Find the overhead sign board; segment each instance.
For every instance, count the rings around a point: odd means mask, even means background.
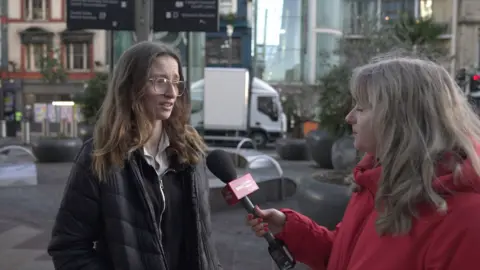
[[[87,29],[135,31],[135,0],[67,0],[67,28],[72,30]]]
[[[153,30],[156,32],[160,31],[175,32],[218,32],[219,28],[219,16],[218,12],[219,8],[219,0],[154,0]]]

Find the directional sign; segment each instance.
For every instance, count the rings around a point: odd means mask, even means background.
[[[154,0],[154,9],[153,28],[155,32],[159,31],[176,32],[218,32],[219,29],[218,0]]]
[[[135,0],[67,0],[67,28],[72,30],[85,29],[116,30],[120,30],[133,31],[135,28]]]

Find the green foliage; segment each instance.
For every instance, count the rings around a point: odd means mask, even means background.
[[[236,14],[232,13],[228,13],[230,14],[223,15],[222,14],[221,19],[225,21],[228,24],[234,24],[237,18],[236,19]]]
[[[361,33],[356,33],[362,38],[350,38],[346,35],[340,39],[337,50],[328,54],[325,63],[329,68],[328,72],[319,78],[318,85],[320,96],[318,104],[319,108],[318,118],[320,122],[320,126],[335,135],[340,136],[350,132],[350,128],[345,122],[345,118],[352,106],[352,100],[349,87],[349,79],[354,68],[367,64],[378,55],[414,55],[424,58],[440,61],[446,60],[447,51],[440,43],[438,37],[446,32],[445,26],[434,22],[431,18],[418,20],[407,16],[403,16],[398,20],[380,26],[374,21],[366,21],[362,24]],[[331,65],[328,61],[332,55],[337,57],[341,60],[335,65]]]
[[[396,35],[397,39],[403,42],[412,46],[415,45],[424,45],[428,46],[437,42],[439,36],[446,33],[448,26],[445,24],[440,24],[435,22],[432,17],[426,18],[416,18],[406,15],[402,15],[399,21],[393,23],[392,25],[395,36]]]
[[[318,104],[319,108],[318,119],[321,128],[330,132],[333,136],[340,137],[345,134],[351,133],[351,127],[346,123],[345,118],[352,107],[352,99],[349,90],[349,81],[348,79],[351,73],[351,69],[347,65],[333,66],[328,73],[320,79],[321,92]]]
[[[63,67],[60,59],[58,50],[52,50],[45,56],[39,57],[38,61],[38,65],[41,67],[40,72],[42,75],[43,80],[47,83],[51,84],[58,83],[64,83],[67,79],[67,73]]]
[[[97,115],[100,109],[106,94],[108,86],[108,73],[97,73],[94,78],[90,79],[87,83],[86,87],[83,93],[76,95],[74,99],[74,102],[79,105],[82,113],[86,121],[90,124],[95,124]]]

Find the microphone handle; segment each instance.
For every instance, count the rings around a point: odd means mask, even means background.
[[[248,213],[252,214],[257,217],[258,217],[254,210],[255,208],[254,204],[251,201],[248,197],[249,196],[246,196],[240,200],[243,206],[247,211]],[[270,245],[275,245],[276,243],[276,239],[272,233],[270,232],[265,232],[267,233],[263,236]]]

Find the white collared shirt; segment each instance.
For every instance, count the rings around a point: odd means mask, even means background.
[[[143,154],[145,159],[148,164],[154,168],[158,176],[161,176],[163,172],[164,172],[168,169],[169,165],[168,158],[166,154],[166,149],[170,144],[169,139],[166,133],[164,132],[163,132],[158,146],[157,153],[155,157],[154,158],[152,154],[150,154],[145,146],[143,148]]]

